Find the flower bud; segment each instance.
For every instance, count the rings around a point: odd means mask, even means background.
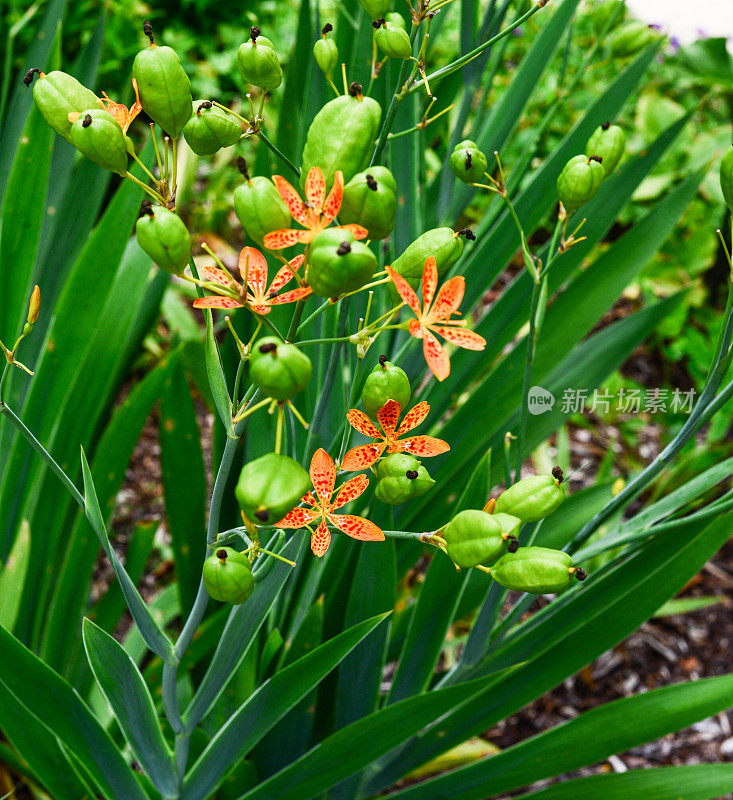
[[[240,169],[245,177],[245,183],[235,189],[233,196],[235,212],[246,232],[255,243],[261,246],[264,237],[267,233],[289,227],[291,219],[290,213],[282,198],[271,180],[262,176],[250,177],[244,159],[239,158]]]
[[[93,108],[81,112],[71,127],[70,136],[70,142],[86,157],[103,168],[124,176],[127,171],[128,154],[126,138],[120,126],[110,113],[100,108]]]
[[[250,378],[253,384],[267,396],[279,401],[283,401],[291,398],[308,384],[312,373],[311,360],[299,348],[292,344],[286,344],[275,337],[271,336],[257,340],[253,348],[250,360]]]
[[[601,157],[601,162],[606,176],[610,175],[616,168],[624,154],[625,146],[625,135],[623,129],[606,121],[596,130],[587,142],[586,151],[592,157]]]
[[[402,453],[390,454],[378,463],[376,470],[377,482],[374,495],[382,502],[392,505],[398,505],[425,494],[436,483],[417,459],[407,454]]]
[[[391,23],[386,22],[385,18],[381,18],[372,23],[375,28],[374,38],[378,48],[387,56],[393,58],[407,59],[411,57],[412,53],[412,45],[409,36],[404,28],[392,25]]]
[[[553,475],[539,475],[526,478],[519,481],[507,489],[497,498],[494,510],[496,514],[504,513],[517,517],[523,522],[535,522],[548,516],[554,512],[562,502],[564,498],[564,491],[562,485],[562,471],[556,467]]]
[[[344,188],[342,203],[339,214],[339,219],[343,224],[356,223],[367,229],[371,240],[380,240],[386,238],[394,230],[397,207],[397,186],[392,174],[386,167],[374,166],[354,176]]]
[[[366,378],[361,397],[362,404],[365,411],[369,416],[376,418],[377,412],[390,400],[396,400],[404,410],[410,402],[411,393],[410,382],[405,372],[400,368],[387,360],[385,356],[380,356],[377,364]]]
[[[566,164],[557,180],[558,196],[568,214],[572,214],[593,198],[599,189],[605,177],[605,172],[601,162],[593,157],[579,155],[570,159]]]
[[[73,77],[65,72],[53,71],[46,74],[36,69],[31,69],[24,78],[25,85],[30,85],[34,74],[38,74],[38,78],[33,87],[33,95],[35,103],[45,120],[54,131],[69,142],[72,124],[68,114],[78,114],[87,109],[101,107],[97,96]]]
[[[237,53],[237,63],[240,73],[245,81],[262,89],[267,92],[272,91],[281,84],[283,75],[277,54],[271,41],[260,35],[260,29],[256,26],[252,26],[250,38],[239,46]]]
[[[174,275],[180,275],[189,263],[191,247],[191,238],[185,225],[175,213],[165,208],[157,206],[152,209],[147,203],[144,207],[146,212],[136,223],[136,237],[139,245],[150,257],[158,267]]]
[[[416,286],[421,279],[426,259],[430,256],[435,257],[439,275],[445,273],[460,257],[463,251],[464,243],[460,235],[448,227],[441,227],[427,231],[410,244],[402,254],[392,262],[391,267],[401,275]]]
[[[246,555],[228,547],[217,547],[213,554],[204,561],[203,572],[203,579],[206,590],[213,599],[235,605],[243,603],[252,595],[255,587],[255,580],[252,574],[250,562]]]
[[[316,41],[313,50],[314,56],[317,64],[325,76],[329,79],[338,61],[339,55],[337,46],[335,41],[328,38],[327,34],[332,30],[332,26],[328,23],[323,29],[321,38]]]
[[[334,228],[322,232],[311,242],[308,257],[308,265],[307,280],[314,293],[323,297],[333,298],[357,290],[367,283],[377,270],[377,262],[374,254],[367,245],[354,240],[353,235],[347,230]]]
[[[27,319],[28,324],[33,325],[37,320],[39,315],[41,302],[41,295],[39,286],[35,284],[29,303],[29,309]]]
[[[308,474],[298,462],[285,455],[270,453],[246,464],[242,470],[235,492],[238,501],[246,517],[256,524],[275,524],[297,505],[308,490],[310,483]]]
[[[456,145],[449,160],[449,166],[452,172],[462,181],[466,183],[474,183],[482,179],[487,168],[487,161],[486,157],[478,148],[474,141],[466,140]]]
[[[213,155],[221,149],[232,146],[239,140],[242,134],[242,128],[239,122],[231,115],[208,101],[194,101],[193,106],[193,115],[183,128],[183,135],[190,148],[198,155],[203,156]]]
[[[491,515],[483,511],[470,509],[462,511],[453,518],[443,530],[443,537],[446,541],[448,557],[460,567],[468,568],[495,561],[506,548],[506,538],[499,522]]]

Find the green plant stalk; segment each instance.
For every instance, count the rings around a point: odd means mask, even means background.
[[[301,170],[283,153],[277,147],[265,134],[260,127],[259,135],[264,143],[274,154],[288,165],[294,172],[300,178]]]

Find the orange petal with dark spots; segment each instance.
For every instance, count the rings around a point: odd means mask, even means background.
[[[370,481],[366,475],[361,474],[345,482],[340,488],[333,503],[333,508],[337,509],[348,504],[357,498],[365,491]]]
[[[383,531],[376,525],[370,521],[362,517],[351,515],[330,515],[329,518],[338,529],[352,538],[364,541],[383,541],[385,538]]]
[[[412,430],[423,422],[429,413],[430,407],[426,401],[421,401],[406,414],[400,425],[397,434],[400,436]]]
[[[329,500],[334,490],[336,475],[336,468],[333,460],[324,449],[320,448],[314,454],[311,461],[309,473],[317,496],[322,500]]]
[[[240,308],[245,305],[241,302],[231,297],[208,296],[206,297],[196,299],[193,303],[193,307],[198,308],[221,309],[231,309]]]
[[[385,442],[358,446],[348,451],[344,457],[340,466],[343,471],[358,471],[367,469],[376,463],[387,446]]]
[[[450,446],[446,441],[429,436],[421,435],[401,440],[396,443],[400,448],[399,452],[405,452],[417,457],[430,457],[439,455],[450,450]]]
[[[326,524],[323,520],[311,537],[311,550],[316,556],[321,557],[327,552],[331,540],[331,536]]]

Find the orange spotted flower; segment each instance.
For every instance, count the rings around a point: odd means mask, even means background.
[[[193,304],[195,308],[211,308],[232,309],[246,306],[256,314],[267,315],[273,306],[293,302],[309,295],[312,290],[308,287],[300,287],[280,294],[279,290],[292,279],[304,260],[304,255],[297,256],[279,270],[269,287],[267,286],[268,268],[265,258],[259,251],[252,247],[244,247],[240,254],[238,263],[241,275],[246,276],[247,290],[245,294],[242,284],[229,277],[223,270],[211,267],[200,268],[201,277],[206,281],[217,285],[216,291],[221,290],[221,295],[213,295],[195,300]]]
[[[380,541],[386,538],[380,528],[365,518],[353,515],[336,514],[332,513],[359,497],[367,488],[369,481],[366,475],[362,474],[346,481],[339,489],[333,501],[331,499],[334,492],[337,471],[333,459],[322,449],[318,449],[313,456],[309,470],[315,493],[308,492],[302,499],[309,507],[299,507],[292,510],[276,526],[280,528],[296,529],[309,526],[314,520],[321,519],[311,538],[311,549],[316,556],[322,557],[328,549],[331,539],[328,524],[332,525],[352,538],[365,541]]]
[[[320,233],[328,227],[338,214],[342,203],[344,182],[342,172],[337,170],[331,191],[326,198],[326,184],[322,170],[318,167],[311,167],[307,177],[305,187],[306,202],[305,204],[295,189],[282,176],[274,175],[272,179],[294,220],[302,225],[304,229],[284,229],[272,231],[265,236],[263,242],[265,247],[272,250],[283,249],[299,242],[306,244],[310,242]],[[357,240],[368,237],[368,230],[356,224],[338,226],[350,231]]]
[[[446,281],[435,296],[438,280],[437,268],[435,258],[431,256],[426,259],[422,280],[423,307],[421,308],[418,296],[406,279],[390,267],[386,267],[389,276],[405,304],[409,306],[417,318],[409,321],[409,331],[414,338],[422,339],[424,355],[428,366],[439,381],[443,381],[450,374],[450,360],[442,345],[433,334],[437,333],[449,342],[459,347],[472,350],[483,350],[486,344],[485,339],[473,331],[465,329],[466,320],[450,318],[457,313],[465,292],[465,279],[461,276],[456,276]]]
[[[408,453],[414,456],[431,457],[448,451],[450,447],[447,442],[427,435],[420,435],[402,439],[398,437],[412,430],[423,422],[429,412],[430,406],[426,401],[420,402],[407,413],[399,426],[397,425],[401,412],[401,405],[396,400],[388,400],[377,413],[377,419],[381,428],[381,432],[364,413],[356,409],[351,409],[347,414],[347,419],[354,428],[364,435],[377,440],[370,444],[357,446],[346,453],[341,465],[344,471],[355,471],[369,468],[379,459],[385,450],[389,453]]]
[[[129,126],[142,110],[142,106],[139,97],[137,81],[133,78],[132,83],[136,99],[134,103],[129,109],[123,104],[113,102],[108,96],[106,92],[102,92],[102,99],[99,100],[101,106],[107,110],[115,119],[122,129],[123,133],[127,133]]]

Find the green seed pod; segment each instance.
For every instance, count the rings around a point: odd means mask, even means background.
[[[517,517],[524,522],[535,522],[548,516],[554,512],[562,502],[564,498],[564,490],[562,486],[562,470],[556,466],[552,475],[541,475],[533,476],[520,480],[505,491],[498,498],[494,509],[495,513],[505,513]]]
[[[487,159],[472,140],[466,140],[456,145],[449,159],[449,167],[456,177],[466,183],[475,183],[482,179],[487,168]]]
[[[391,0],[359,0],[359,3],[371,20],[375,20],[386,15],[392,5]]]
[[[378,48],[388,57],[394,58],[407,59],[411,57],[412,53],[412,46],[409,36],[403,27],[394,26],[387,22],[384,17],[376,20],[372,24],[375,29],[374,38]]]
[[[625,146],[625,135],[622,128],[609,122],[605,122],[594,132],[588,141],[586,148],[586,153],[600,158],[606,176],[610,175],[616,168],[624,154]]]
[[[397,187],[393,176],[387,168],[380,166],[374,166],[354,176],[344,188],[343,198],[338,220],[345,224],[356,223],[369,230],[369,239],[380,240],[385,238],[394,230],[397,208]]]
[[[443,537],[446,542],[448,555],[459,567],[470,568],[486,562],[491,563],[497,559],[505,549],[505,538],[500,523],[491,515],[481,510],[464,510],[454,517],[443,530]]]
[[[157,124],[173,139],[177,139],[194,112],[190,81],[183,68],[176,52],[171,47],[154,45],[151,23],[146,22],[143,28],[150,41],[150,46],[139,52],[135,58],[132,71],[133,78],[137,81],[141,103],[145,112]]]
[[[250,360],[250,377],[253,384],[267,396],[280,401],[289,399],[308,384],[312,373],[311,361],[305,353],[294,345],[284,343],[275,337],[271,336],[258,340],[254,347]]]
[[[382,502],[392,505],[398,505],[425,494],[436,483],[417,459],[407,454],[402,453],[390,454],[380,461],[376,469],[377,484],[375,490],[375,496]]]
[[[345,230],[334,229],[333,233],[325,230],[312,241],[308,257],[308,283],[314,293],[322,297],[333,298],[359,289],[370,280],[377,268],[376,256],[365,244],[355,241],[353,235]],[[339,243],[335,244],[334,237],[338,237]]]
[[[153,208],[146,206],[146,213],[137,220],[136,227],[136,237],[139,245],[150,257],[158,267],[173,275],[180,275],[189,263],[191,248],[191,238],[185,225],[175,213],[165,208],[157,206]]]
[[[69,141],[84,155],[92,161],[107,170],[123,175],[127,172],[128,151],[125,137],[120,126],[108,111],[99,108],[94,108],[82,112],[76,121],[72,124]]]
[[[398,402],[403,410],[407,408],[411,395],[410,382],[405,372],[400,368],[387,360],[386,356],[380,355],[377,364],[366,379],[361,397],[363,408],[368,415],[375,418],[378,411],[390,400],[394,400]]]
[[[70,135],[72,123],[67,116],[71,113],[79,113],[91,108],[101,108],[97,96],[73,77],[65,72],[53,71],[46,74],[34,68],[27,73],[23,82],[29,87],[36,73],[39,78],[33,86],[33,95],[35,103],[43,117],[52,129],[66,140],[71,142]]]
[[[238,501],[246,516],[257,524],[275,524],[297,505],[308,490],[310,483],[308,473],[294,460],[288,456],[271,453],[249,462],[242,470],[235,492]]]
[[[733,145],[723,157],[720,164],[720,184],[724,199],[729,210],[733,215]]]
[[[239,46],[237,53],[237,63],[239,71],[245,81],[270,93],[281,84],[283,75],[277,54],[270,40],[261,36],[259,27],[252,26],[250,39]]]
[[[328,189],[332,186],[336,171],[341,170],[346,183],[367,167],[375,142],[381,117],[381,107],[374,99],[363,97],[360,84],[352,83],[348,95],[340,96],[326,103],[316,115],[308,130],[307,139],[303,152],[300,187],[304,191],[306,178],[311,168],[317,166],[322,170]]]
[[[394,27],[398,27],[404,30],[406,29],[406,25],[404,17],[400,13],[396,12],[388,12],[383,15],[386,22]]]
[[[516,552],[509,552],[502,556],[491,569],[491,576],[498,584],[507,589],[537,594],[556,593],[567,587],[574,576],[579,580],[585,580],[586,574],[582,569],[574,568],[571,556],[564,552],[536,546],[519,548]]]
[[[322,38],[316,41],[313,50],[314,56],[317,64],[325,76],[329,79],[338,61],[339,55],[337,46],[335,41],[327,37],[327,34],[333,30],[333,26],[328,22],[322,29]]]
[[[426,259],[431,255],[435,257],[438,273],[443,274],[460,258],[464,245],[460,233],[464,233],[468,239],[474,236],[466,229],[458,233],[447,227],[442,227],[427,231],[410,244],[406,249],[392,264],[392,268],[416,286],[421,279]]]
[[[613,17],[616,25],[622,21],[625,15],[625,4],[624,0],[602,0],[604,1],[594,6],[592,13],[592,17],[593,29],[597,35],[603,33],[607,25]]]
[[[607,39],[612,57],[630,57],[655,42],[659,36],[654,29],[641,21],[631,20],[611,33]]]
[[[496,521],[500,524],[505,535],[510,538],[515,538],[518,536],[520,528],[522,524],[522,520],[515,516],[505,513],[494,513],[492,515]]]
[[[242,127],[237,120],[222,109],[213,105],[211,101],[206,100],[193,102],[193,115],[185,125],[183,131],[183,135],[192,151],[198,155],[203,156],[213,155],[221,149],[232,146],[239,140],[242,134]]]
[[[255,586],[255,580],[252,574],[250,562],[247,556],[229,547],[218,547],[211,556],[206,559],[203,568],[203,578],[205,587],[208,593],[213,599],[233,605],[244,603],[253,593]]]
[[[245,178],[245,183],[236,188],[233,195],[235,212],[250,238],[261,247],[264,236],[272,231],[290,227],[291,219],[290,213],[272,181],[262,176],[249,177],[245,160],[240,157],[238,162],[240,170]]]
[[[559,198],[569,215],[573,214],[583,205],[593,198],[599,189],[605,177],[605,172],[601,162],[592,157],[588,158],[582,154],[569,159],[557,180],[557,189]]]

